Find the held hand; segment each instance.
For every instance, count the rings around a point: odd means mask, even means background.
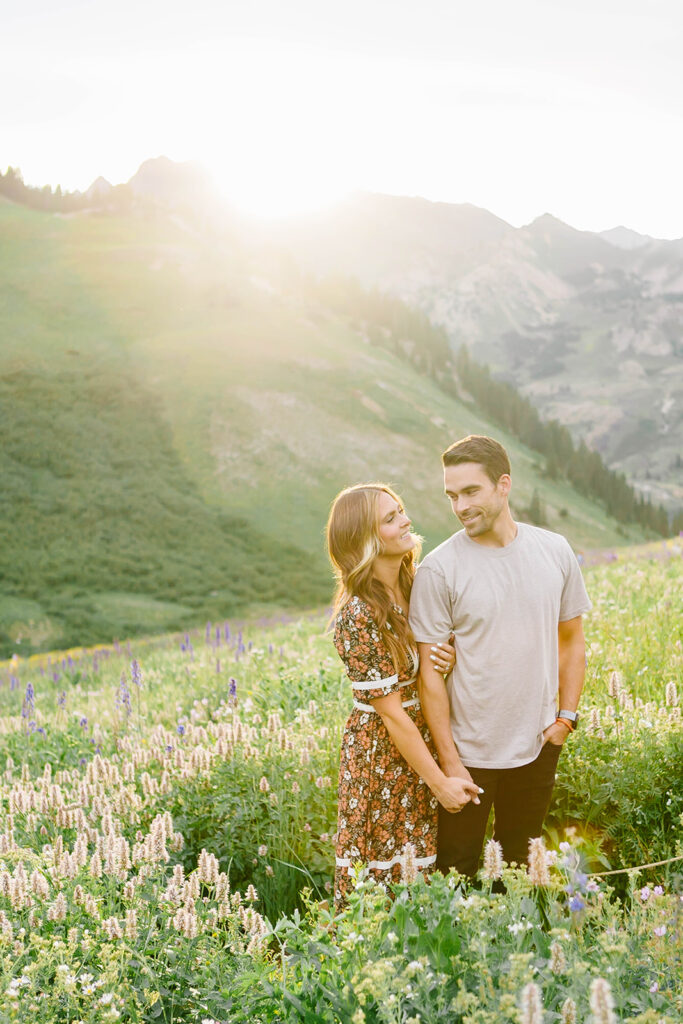
[[[550,743],[558,746],[562,746],[570,731],[569,727],[555,720],[543,733],[543,745]]]
[[[449,642],[442,642],[431,647],[430,659],[437,671],[444,675],[449,675],[455,665],[456,657],[455,647]]]
[[[457,776],[444,778],[435,791],[435,795],[444,808],[451,813],[457,813],[470,801],[479,805],[480,788],[473,781]]]

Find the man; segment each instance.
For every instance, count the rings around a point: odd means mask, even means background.
[[[420,650],[420,688],[423,711],[433,737],[443,772],[473,780],[483,791],[479,804],[470,801],[458,815],[439,812],[437,867],[473,876],[477,871],[491,806],[495,817],[494,836],[501,844],[506,862],[526,863],[529,838],[540,835],[551,797],[557,763],[563,743],[578,723],[577,708],[584,681],[585,647],[581,617],[591,606],[575,556],[563,536],[513,520],[507,500],[511,489],[510,464],[505,448],[489,437],[473,435],[453,444],[443,454],[445,492],[463,528],[425,557],[417,572],[410,599],[410,623]],[[455,633],[456,666],[446,682],[431,662],[432,646]]]

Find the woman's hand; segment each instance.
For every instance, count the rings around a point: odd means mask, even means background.
[[[436,670],[446,676],[452,671],[456,661],[456,652],[452,643],[453,633],[449,638],[448,642],[442,642],[435,645],[431,646],[431,650],[430,659],[433,663]]]
[[[470,801],[476,804],[480,803],[479,795],[482,790],[473,782],[460,776],[445,777],[434,787],[434,794],[445,809],[451,813],[457,813]]]

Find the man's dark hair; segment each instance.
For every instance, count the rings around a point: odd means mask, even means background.
[[[488,436],[480,435],[469,435],[453,444],[443,452],[442,459],[444,467],[458,465],[464,463],[475,463],[481,465],[492,483],[496,484],[503,474],[509,475],[511,471],[510,462],[507,453],[501,444]]]

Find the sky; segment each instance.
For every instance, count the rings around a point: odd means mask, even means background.
[[[683,3],[679,0],[425,0],[224,0],[220,3],[163,1],[24,0],[3,12],[0,45],[0,170],[19,166],[27,183],[83,190],[100,174],[113,183],[127,181],[146,158],[159,156],[203,162],[231,202],[262,216],[292,214],[359,189],[482,206],[518,227],[547,211],[579,229],[603,230],[620,224],[659,238],[683,237]]]

